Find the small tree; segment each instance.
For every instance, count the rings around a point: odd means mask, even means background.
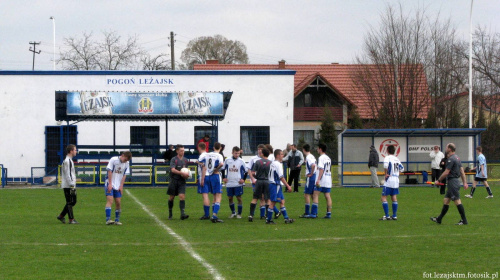
[[[319,143],[324,143],[327,147],[326,153],[334,163],[338,161],[338,142],[336,133],[335,129],[334,120],[331,110],[326,107],[324,108],[323,119],[320,127],[319,136]]]
[[[363,127],[362,119],[357,111],[358,110],[354,108],[351,112],[351,118],[349,118],[349,127],[352,129],[362,129]]]
[[[500,160],[500,133],[497,132],[500,131],[500,124],[497,119],[493,119],[487,127],[486,131],[482,133],[481,138],[481,145],[483,148],[483,153],[485,154],[489,161],[496,161]]]
[[[425,128],[437,128],[437,119],[436,112],[434,107],[431,107],[428,112],[428,115],[424,125],[425,125]]]
[[[478,110],[478,115],[475,126],[477,128],[485,128],[487,127],[485,115],[483,109],[484,108],[479,107]]]

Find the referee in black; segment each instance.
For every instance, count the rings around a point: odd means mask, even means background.
[[[74,218],[73,212],[73,208],[76,204],[77,200],[76,189],[76,175],[73,161],[73,157],[76,156],[77,150],[75,145],[71,144],[66,147],[66,157],[62,164],[61,171],[61,187],[64,191],[66,202],[61,214],[56,218],[63,223],[66,223],[65,218],[67,213],[69,220],[69,224],[79,224]]]
[[[460,186],[460,182],[459,178],[461,178],[465,189],[469,188],[468,187],[464,170],[461,164],[461,159],[455,154],[456,146],[452,143],[448,143],[446,150],[448,157],[446,164],[446,169],[441,175],[438,180],[438,182],[443,182],[445,178],[447,181],[447,189],[444,200],[444,203],[441,214],[437,217],[432,217],[431,220],[436,223],[441,224],[443,218],[446,214],[449,208],[450,201],[453,201],[457,207],[461,217],[461,220],[455,225],[467,225],[468,223],[465,215],[465,211],[460,199],[460,193],[459,195]]]
[[[302,152],[298,150],[296,144],[291,144],[291,150],[286,156],[283,160],[285,162],[286,160],[287,164],[287,165],[290,170],[288,181],[288,185],[292,185],[292,180],[294,183],[294,187],[293,192],[299,192],[298,187],[301,170],[301,167],[304,162],[304,157]]]

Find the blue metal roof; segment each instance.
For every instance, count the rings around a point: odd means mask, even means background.
[[[84,76],[91,75],[295,75],[296,71],[290,70],[188,70],[164,71],[160,70],[156,71],[144,70],[133,70],[129,71],[115,70],[112,71],[108,70],[99,71],[91,70],[76,71],[78,70],[54,71],[45,70],[41,71],[17,70],[6,70],[0,71],[0,75],[86,75]]]
[[[341,133],[342,137],[366,137],[403,136],[412,136],[416,137],[421,136],[475,136],[480,134],[487,129],[483,128],[442,128],[440,129],[347,129]]]

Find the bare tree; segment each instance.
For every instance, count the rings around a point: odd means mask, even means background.
[[[68,70],[94,70],[98,69],[96,61],[99,52],[97,44],[93,40],[92,35],[94,34],[85,32],[82,34],[82,38],[78,38],[72,37],[64,38],[64,45],[70,49],[66,51],[61,51],[61,55],[57,62],[63,65],[63,69]]]
[[[499,89],[500,89],[500,33],[490,33],[484,28],[478,27],[474,34],[473,49],[473,68],[480,73]]]
[[[154,56],[149,55],[151,54],[144,54],[141,58],[142,69],[145,70],[171,70],[171,61],[167,55],[165,54],[161,54]]]
[[[181,55],[181,60],[187,65],[189,69],[193,69],[193,64],[204,64],[208,60],[214,59],[219,61],[219,63],[226,64],[244,64],[249,62],[246,47],[242,42],[230,40],[221,35],[212,36],[204,36],[196,38],[190,41]]]

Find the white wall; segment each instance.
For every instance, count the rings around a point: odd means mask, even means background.
[[[45,163],[45,126],[58,125],[55,119],[55,91],[60,90],[80,91],[84,90],[157,92],[188,91],[232,91],[233,93],[225,119],[219,122],[219,141],[229,147],[240,145],[240,126],[270,126],[270,141],[274,147],[283,147],[293,139],[293,75],[269,75],[265,74],[253,75],[227,75],[169,75],[168,71],[157,72],[154,74],[174,79],[174,85],[165,86],[117,85],[107,85],[106,80],[110,78],[145,77],[153,77],[150,72],[145,73],[137,72],[107,72],[111,75],[65,75],[59,71],[54,75],[41,75],[49,72],[38,72],[40,75],[25,75],[22,71],[15,75],[8,75],[0,70],[0,163],[9,169],[9,177],[28,177],[31,173],[31,167],[43,167]],[[113,127],[111,121],[87,121],[78,123],[78,145],[113,145]],[[203,122],[185,121],[169,121],[169,136],[168,143],[194,144],[194,126],[209,125]],[[130,126],[154,125],[160,127],[160,144],[165,145],[165,121],[132,122],[116,121],[116,145],[128,145],[130,138]]]

